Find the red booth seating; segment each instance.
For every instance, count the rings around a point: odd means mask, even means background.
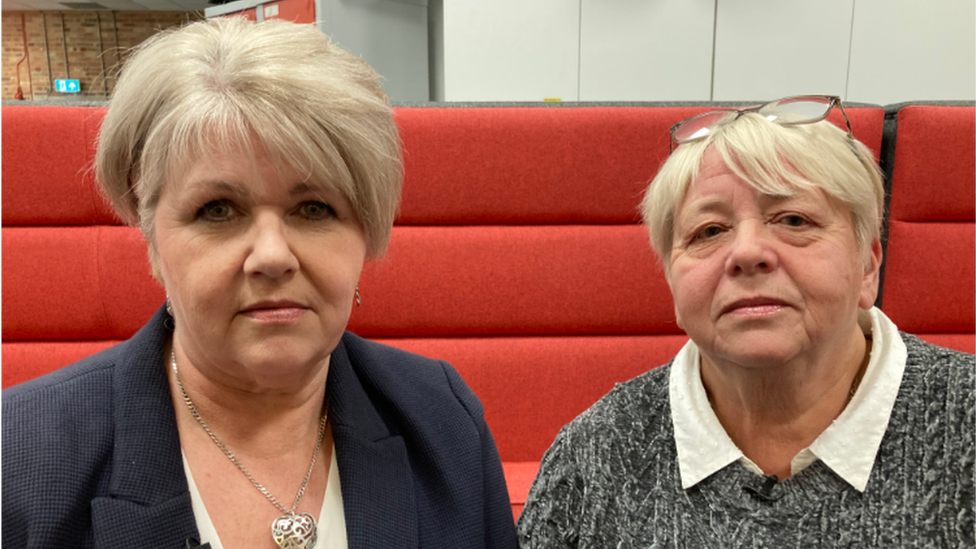
[[[354,309],[349,329],[371,339],[451,362],[482,400],[503,461],[515,515],[520,511],[542,455],[559,429],[618,383],[668,361],[687,340],[674,323],[673,302],[636,211],[645,187],[669,152],[669,125],[714,106],[644,106],[444,106],[397,108],[397,117],[405,150],[406,176],[402,206],[386,258],[367,266],[361,282],[362,306]],[[7,106],[3,108],[3,386],[9,386],[60,367],[131,336],[164,300],[163,290],[150,278],[145,249],[137,230],[119,225],[94,188],[88,168],[102,107]],[[848,107],[855,135],[880,154],[885,110],[874,106]],[[974,329],[971,307],[967,323],[953,315],[950,329],[959,335],[941,343],[971,343]],[[928,275],[932,272],[914,264],[889,269],[887,280],[903,281],[915,270]],[[968,242],[955,252],[970,266],[968,290],[972,291],[973,240],[971,227]],[[888,253],[900,254],[901,232],[893,230]],[[941,308],[926,306],[924,314],[934,322],[944,317]],[[884,296],[899,304],[897,290]],[[972,165],[967,182],[972,199]],[[842,124],[839,111],[830,120]]]
[[[976,351],[976,338],[973,333],[976,320],[976,262],[973,257],[976,243],[976,109],[971,106],[907,105],[888,107],[889,133],[894,132],[888,234],[882,303],[883,309],[902,330],[916,334],[933,343],[972,352]]]

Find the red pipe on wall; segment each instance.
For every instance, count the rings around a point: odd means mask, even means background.
[[[33,93],[32,80],[29,58],[29,53],[26,34],[26,26],[25,15],[22,13],[21,17],[22,21],[22,31],[24,50],[24,57],[16,64],[17,78],[17,90],[14,98],[18,100],[23,100],[24,98],[21,85],[20,72],[20,66],[23,61],[27,59],[28,74],[31,100],[34,99]]]

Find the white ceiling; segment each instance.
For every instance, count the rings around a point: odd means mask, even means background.
[[[202,11],[206,8],[212,6],[205,0],[65,0],[65,2],[93,2],[98,4],[106,10],[121,11]],[[3,11],[93,11],[89,9],[81,10],[75,10],[55,0],[2,0],[0,7]]]

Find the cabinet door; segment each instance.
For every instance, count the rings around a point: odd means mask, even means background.
[[[580,35],[580,101],[709,101],[710,90],[715,0],[582,0]]]
[[[815,2],[804,0],[782,0],[774,2],[763,0],[718,1],[715,40],[714,101],[763,101],[791,95],[815,93],[845,96],[854,0],[822,0]]]
[[[444,99],[448,101],[542,101],[546,99],[578,100],[579,34],[580,0],[493,0],[489,2],[444,2]]]
[[[971,0],[941,0],[937,2],[917,2],[913,0],[857,0],[852,34],[851,69],[848,100],[886,104],[910,101],[941,100],[975,100],[976,95],[976,4]]]

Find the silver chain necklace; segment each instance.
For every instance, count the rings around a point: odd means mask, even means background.
[[[328,415],[327,409],[320,419],[316,444],[308,470],[299,489],[291,509],[287,509],[262,485],[257,481],[230,450],[221,442],[202,417],[185,390],[180,377],[175,356],[175,350],[171,350],[171,363],[180,392],[191,414],[213,441],[236,467],[243,473],[256,489],[284,514],[272,522],[272,537],[281,549],[314,549],[317,539],[317,526],[312,516],[308,513],[295,513],[307,487],[323,441]]]

